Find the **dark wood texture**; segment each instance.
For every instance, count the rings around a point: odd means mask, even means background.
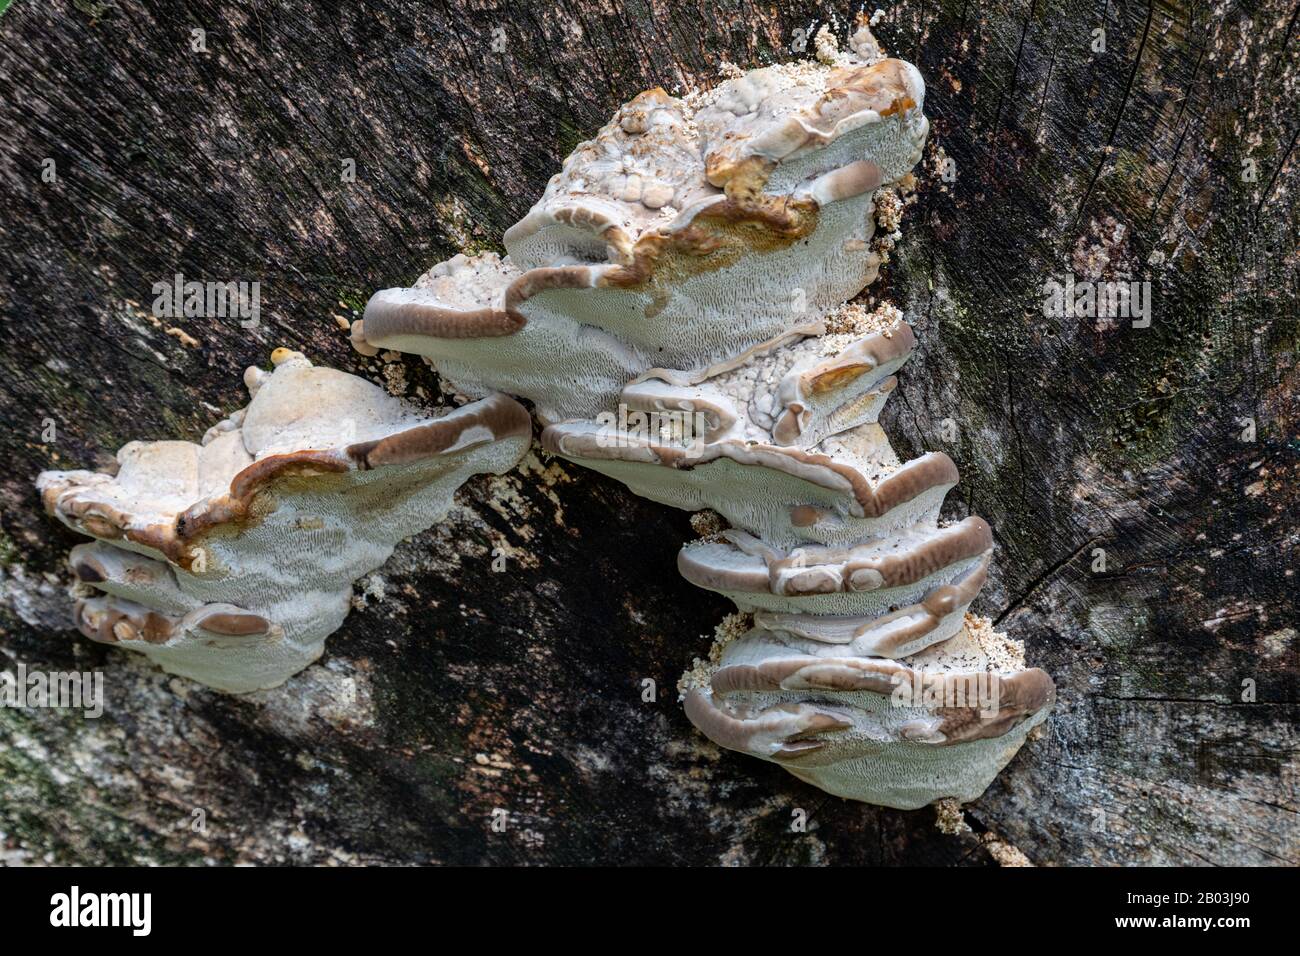
[[[0,454],[0,668],[102,669],[108,709],[97,721],[70,712],[0,709],[0,859],[68,861],[992,864],[986,832],[1040,863],[1300,863],[1297,733],[1297,525],[1300,430],[1296,358],[1300,29],[1293,3],[895,2],[876,29],[884,45],[923,70],[933,131],[918,197],[878,291],[905,309],[922,343],[883,422],[904,454],[946,449],[964,471],[950,512],[983,514],[998,535],[995,573],[979,604],[1055,677],[1061,696],[1044,738],[1029,745],[967,814],[973,833],[940,834],[932,811],[894,812],[835,800],[760,762],[717,749],[691,730],[673,686],[729,605],[680,581],[673,564],[689,520],[574,466],[542,461],[502,479],[470,482],[448,523],[404,544],[316,666],[278,690],[237,700],[164,675],[137,656],[93,645],[69,631],[64,553],[76,540],[41,513],[31,482],[41,468],[96,466],[131,438],[194,437],[244,399],[239,373],[281,344],[383,382],[383,363],[353,354],[333,316],[353,317],[373,289],[409,281],[442,256],[486,248],[530,205],[567,152],[642,88],[703,82],[725,58],[746,67],[788,59],[792,42],[847,6],[736,1],[572,0],[559,4],[47,2],[20,0],[0,17]],[[1151,328],[1043,318],[1043,282],[1090,271],[1152,283]],[[152,320],[150,286],[178,272],[195,279],[260,281],[263,320],[249,331],[233,320]],[[490,548],[505,541],[519,552],[504,575],[491,572]],[[405,379],[437,395],[435,376],[410,359]],[[791,831],[793,809],[808,811],[808,832]],[[204,29],[207,53],[191,50],[191,29]],[[657,681],[658,700],[642,702],[643,679]],[[940,178],[944,154],[955,161],[955,183]],[[505,833],[489,827],[496,808],[509,814]]]

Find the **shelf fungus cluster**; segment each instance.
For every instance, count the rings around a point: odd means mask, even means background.
[[[363,380],[277,349],[274,372],[247,371],[251,403],[209,431],[202,442],[133,442],[119,451],[117,473],[46,472],[37,480],[48,511],[95,541],[72,550],[83,633],[144,652],[168,670],[235,693],[273,686],[316,659],[349,610],[352,581],[383,564],[398,541],[437,522],[469,475],[511,469],[529,446],[532,422],[512,394],[535,404],[546,450],[610,475],[654,502],[720,515],[719,528],[681,549],[677,569],[691,583],[727,596],[738,608],[680,683],[686,712],[696,727],[719,745],[769,760],[832,794],[898,808],[979,796],[1051,708],[1055,687],[1043,671],[1025,667],[1021,648],[968,610],[985,581],[992,550],[992,531],[980,517],[945,522],[939,513],[958,471],[941,452],[901,462],[876,421],[916,343],[899,310],[853,303],[882,265],[876,225],[920,158],[927,132],[923,81],[913,65],[884,57],[864,24],[841,52],[826,30],[817,37],[818,60],[733,73],[713,88],[677,99],[658,88],[640,94],[567,159],[533,209],[504,235],[505,255],[455,256],[404,288],[376,292],[351,334],[358,351],[390,349],[424,355],[471,404],[428,418]]]
[[[529,414],[518,402],[499,394],[434,417],[414,410],[360,377],[313,365],[299,353],[277,348],[271,373],[252,366],[244,375],[251,402],[209,430],[200,444],[184,441],[131,442],[118,451],[116,473],[47,470],[36,481],[47,510],[71,528],[96,540],[73,548],[69,561],[77,578],[76,624],[87,637],[141,651],[168,671],[238,694],[277,685],[321,656],[326,638],[341,625],[351,606],[352,582],[383,565],[398,542],[433,525],[447,512],[456,489],[473,474],[507,472],[523,456],[533,436]]]
[[[1044,671],[1024,667],[1022,648],[967,611],[984,582],[992,549],[991,529],[980,517],[941,521],[942,500],[959,479],[953,461],[939,452],[900,462],[876,421],[916,340],[896,310],[849,303],[877,276],[876,206],[919,160],[927,132],[922,78],[911,64],[883,57],[865,24],[842,53],[825,33],[818,37],[819,60],[737,73],[709,91],[675,99],[657,88],[637,96],[569,157],[532,210],[503,236],[507,255],[458,256],[433,268],[411,288],[379,291],[351,332],[358,350],[394,349],[422,354],[464,394],[475,398],[499,390],[530,399],[543,421],[545,449],[614,477],[645,497],[680,508],[717,512],[729,527],[682,548],[677,567],[690,582],[725,595],[740,608],[681,682],[686,712],[715,743],[771,761],[832,794],[893,807],[914,808],[945,797],[971,801],[982,792],[1051,708],[1055,689]]]

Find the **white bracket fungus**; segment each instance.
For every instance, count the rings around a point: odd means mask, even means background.
[[[819,61],[756,69],[679,100],[658,89],[642,93],[569,157],[532,210],[503,236],[507,256],[457,257],[432,269],[411,288],[378,292],[351,333],[363,353],[388,348],[419,353],[468,396],[499,390],[532,399],[545,425],[544,448],[615,477],[643,496],[687,510],[713,509],[731,528],[682,549],[678,568],[689,581],[728,596],[742,610],[746,628],[724,627],[710,655],[682,679],[686,712],[716,744],[770,760],[829,793],[892,807],[915,808],[943,798],[976,799],[1051,708],[1055,687],[1043,671],[1024,667],[1022,648],[967,611],[985,580],[993,545],[990,527],[976,516],[952,523],[939,520],[943,499],[959,478],[952,460],[938,452],[900,462],[876,420],[916,342],[897,310],[871,312],[848,302],[875,279],[881,258],[872,250],[876,192],[909,176],[927,137],[923,80],[913,65],[883,56],[864,21],[844,53],[828,32],[818,38]]]
[[[166,670],[238,694],[277,685],[321,656],[325,638],[340,626],[351,607],[351,582],[384,564],[398,542],[429,527],[446,514],[456,489],[473,474],[507,472],[531,444],[531,421],[524,407],[501,394],[434,416],[415,410],[362,378],[312,364],[299,353],[277,348],[271,374],[252,366],[244,376],[252,401],[208,431],[200,444],[183,441],[130,442],[118,452],[116,474],[76,471],[44,471],[36,481],[47,510],[70,527],[98,540],[74,547],[69,560],[78,578],[77,624],[85,636],[143,652]]]
[[[871,251],[873,190],[906,174],[920,157],[928,126],[920,107],[925,89],[916,68],[899,60],[844,57],[841,66],[801,63],[768,67],[729,80],[709,91],[678,100],[659,89],[643,93],[621,108],[594,139],[577,147],[532,210],[503,236],[508,255],[458,256],[433,268],[410,288],[376,292],[353,328],[353,342],[363,352],[392,349],[428,356],[442,376],[471,398],[498,390],[531,399],[544,422],[593,417],[614,405],[628,382],[658,367],[699,378],[809,326],[874,280],[880,258]]]

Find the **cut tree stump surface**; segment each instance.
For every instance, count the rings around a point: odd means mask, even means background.
[[[401,545],[385,568],[356,586],[356,608],[317,664],[275,690],[235,699],[163,673],[137,655],[89,643],[71,630],[66,551],[79,540],[43,514],[31,482],[42,468],[103,467],[129,439],[197,438],[246,398],[239,375],[284,345],[417,398],[439,399],[438,378],[417,359],[358,356],[341,330],[375,289],[406,283],[452,253],[493,249],[574,147],[639,90],[711,83],[724,59],[746,68],[792,59],[830,16],[844,29],[855,8],[780,2],[490,4],[17,2],[0,16],[0,419],[0,653],[0,668],[102,671],[107,705],[98,720],[71,711],[0,709],[0,860],[101,863],[204,862],[995,864],[1013,846],[1035,864],[1300,864],[1297,733],[1300,374],[1296,367],[1300,32],[1293,4],[892,3],[875,29],[883,45],[924,73],[932,132],[899,244],[872,293],[903,308],[921,343],[882,422],[902,455],[945,450],[963,471],[946,513],[983,515],[997,535],[992,577],[977,605],[1056,679],[1060,702],[1044,730],[965,813],[968,831],[941,833],[933,809],[902,813],[830,798],[772,765],[714,747],[687,723],[674,684],[731,605],[678,577],[675,553],[693,535],[688,518],[575,465],[534,455],[509,476],[471,480],[445,523]],[[1150,282],[1151,326],[1043,316],[1043,283],[1069,275]],[[154,319],[152,285],[174,277],[260,283],[261,319]]]

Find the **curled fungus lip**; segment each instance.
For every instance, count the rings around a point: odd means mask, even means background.
[[[209,430],[200,444],[182,441],[132,442],[119,451],[116,475],[79,471],[44,471],[36,482],[48,511],[69,526],[98,540],[75,547],[68,560],[78,578],[77,627],[89,638],[141,651],[170,671],[234,693],[277,685],[321,655],[326,637],[340,626],[349,609],[352,581],[381,565],[398,541],[440,520],[460,484],[474,473],[508,471],[531,443],[531,419],[522,405],[502,395],[432,414],[415,409],[361,378],[311,364],[302,354],[279,348],[272,353],[273,372],[251,367],[244,376],[252,401]]]

